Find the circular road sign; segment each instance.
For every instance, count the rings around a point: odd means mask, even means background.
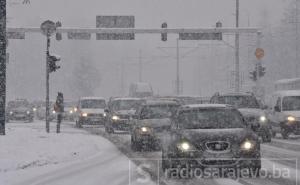
[[[42,33],[46,36],[50,36],[54,34],[56,30],[56,24],[52,21],[48,20],[42,23],[40,28],[41,28]]]
[[[255,55],[258,60],[259,60],[263,58],[265,54],[263,49],[261,48],[257,48],[255,52]]]

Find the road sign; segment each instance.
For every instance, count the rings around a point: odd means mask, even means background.
[[[56,29],[56,23],[55,23],[52,21],[48,20],[42,23],[40,28],[42,32],[45,36],[50,36],[55,33]]]
[[[264,50],[261,48],[257,48],[255,52],[255,55],[258,60],[262,59],[264,56]]]
[[[7,39],[25,39],[25,32],[8,32],[6,33]]]
[[[96,19],[96,27],[99,28],[134,28],[135,24],[135,21],[134,16],[97,16]],[[96,35],[96,39],[99,40],[133,40],[136,38],[135,37],[134,33],[99,33]]]
[[[90,33],[80,32],[69,32],[68,35],[68,39],[75,40],[89,40],[91,39],[91,35]]]
[[[179,39],[182,40],[222,40],[222,33],[179,33]]]

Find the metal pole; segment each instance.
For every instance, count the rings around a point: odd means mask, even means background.
[[[50,36],[48,33],[47,37],[47,41],[46,58],[46,132],[48,133],[50,132],[49,117],[49,70],[48,59],[49,55],[50,41]]]
[[[140,48],[139,53],[139,82],[142,82],[142,52]]]
[[[257,58],[256,63],[256,79],[257,77],[256,82],[256,92],[255,92],[257,97],[260,97],[261,96],[259,92],[260,92],[260,79],[259,68],[261,65],[261,59],[259,58]],[[257,48],[260,48],[261,43],[260,38],[261,40],[261,32],[258,32],[257,35]]]
[[[0,135],[5,135],[5,114],[6,96],[6,41],[6,0],[0,0]]]
[[[179,95],[180,93],[180,81],[179,66],[179,40],[177,37],[176,44],[176,94]]]
[[[236,33],[235,36],[235,91],[238,92],[240,91],[240,68],[239,64],[240,66],[239,59],[239,33]],[[239,0],[236,0],[236,28],[240,27],[239,26]]]
[[[296,77],[298,77],[299,73],[298,69],[299,65],[298,57],[299,59],[298,50],[299,46],[298,45],[299,38],[298,34],[299,30],[298,25],[298,0],[296,0],[296,18],[295,16],[296,21],[295,19],[296,25],[296,48],[295,46],[296,53],[296,59],[295,68],[296,72],[295,70]]]

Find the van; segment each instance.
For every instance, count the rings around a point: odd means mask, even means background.
[[[273,134],[280,133],[284,139],[287,139],[290,135],[291,134],[300,135],[300,90],[288,90],[286,91],[279,91],[274,93],[271,98],[270,105],[269,119],[271,120],[272,124],[272,126]]]

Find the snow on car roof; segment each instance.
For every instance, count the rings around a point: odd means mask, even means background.
[[[252,96],[252,94],[250,93],[245,93],[242,92],[238,93],[230,93],[222,94],[219,96]]]
[[[120,97],[118,98],[113,98],[113,101],[118,100],[141,100],[141,98],[125,97]]]
[[[296,82],[300,81],[300,78],[293,78],[289,79],[284,79],[278,80],[274,83],[277,84],[282,84],[287,83]]]
[[[147,100],[145,104],[146,105],[158,105],[169,104],[178,105],[178,103],[174,101],[164,100]]]
[[[285,91],[278,91],[274,93],[281,96],[300,96],[300,90],[287,90]]]
[[[184,105],[183,108],[224,108],[231,107],[230,105],[222,104],[194,104],[192,105]]]
[[[80,100],[106,100],[102,97],[81,97]]]

